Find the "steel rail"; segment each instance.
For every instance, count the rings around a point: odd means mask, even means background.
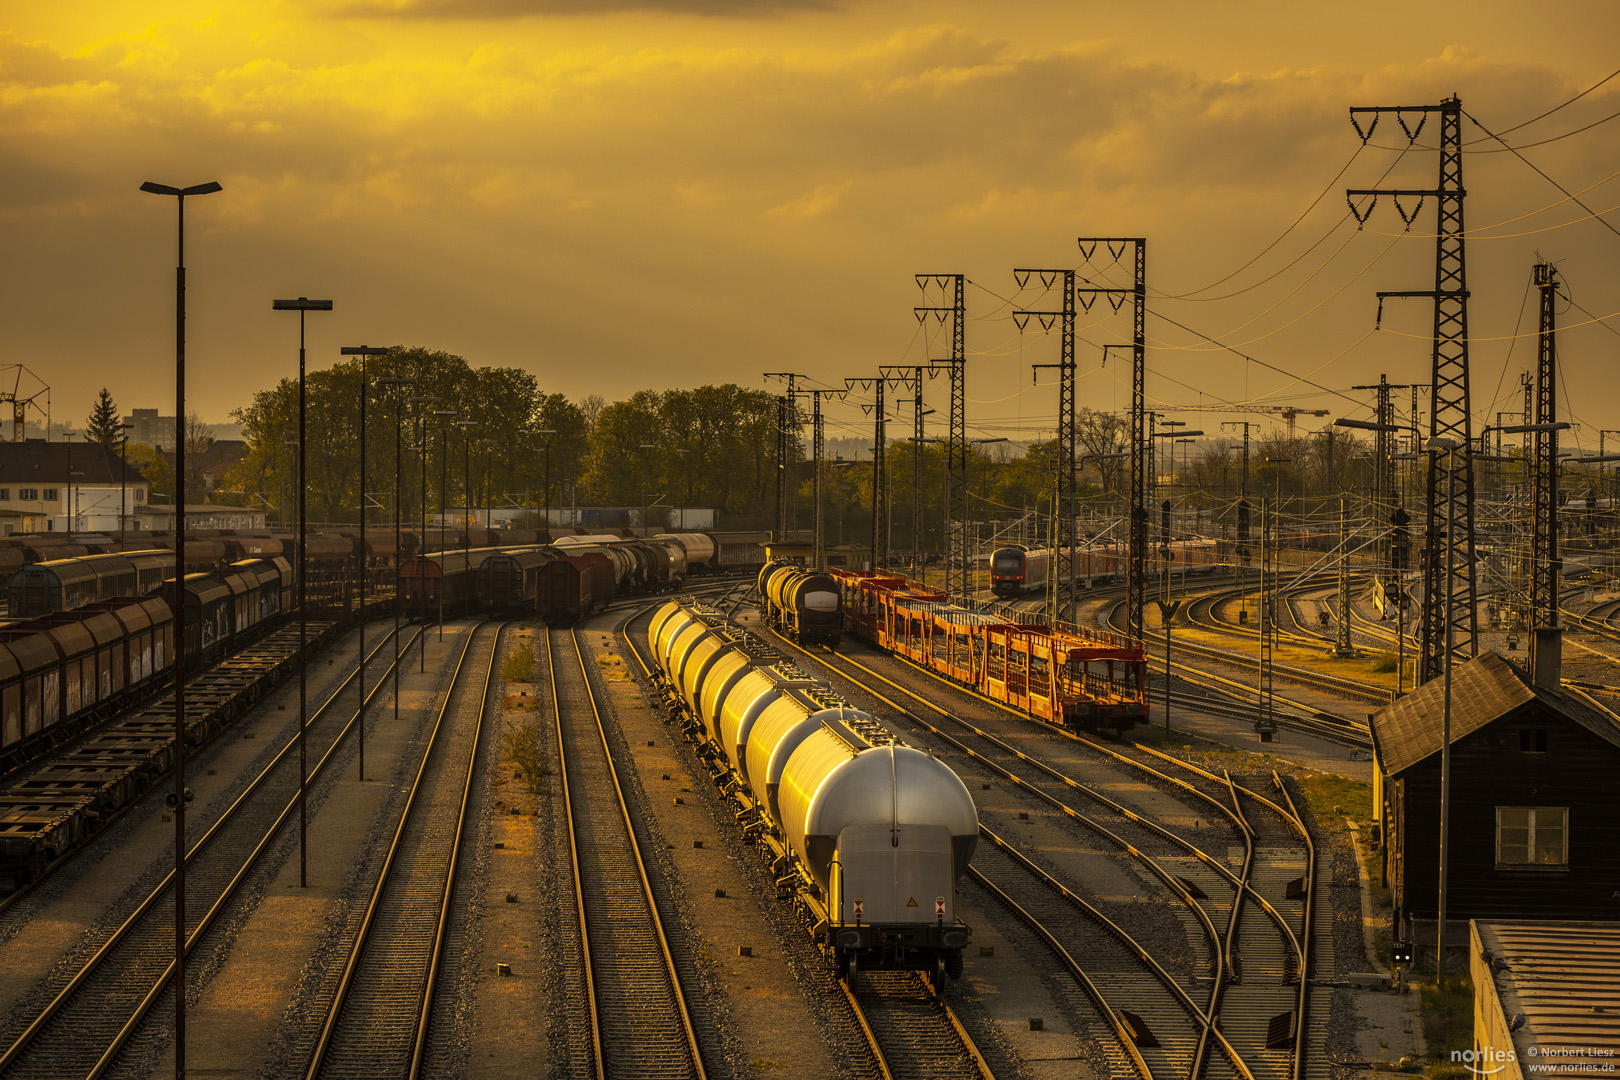
[[[405,802],[357,932],[344,963],[337,989],[324,1019],[305,1075],[312,1080],[322,1073],[342,1016],[349,1006],[351,994],[395,868],[434,754],[468,656],[482,623],[469,629],[406,797]],[[443,913],[453,884],[455,859],[459,851],[460,827],[464,817],[485,709],[482,697],[466,779],[460,802],[461,811],[456,830],[456,843],[451,856],[437,930],[432,948],[428,978],[422,991],[408,1077],[414,1079],[418,1072],[442,941]],[[499,650],[500,633],[499,629],[482,689],[486,698]]]
[[[122,945],[171,888],[175,872],[171,868],[124,922],[103,942],[0,1056],[0,1073],[14,1067],[30,1045],[63,1010],[116,949]],[[185,950],[188,957],[275,838],[297,805],[295,798],[287,803],[186,938]],[[171,958],[86,1076],[92,1080],[102,1075],[173,979],[175,964]],[[290,740],[198,840],[190,848],[184,858],[188,867],[270,778],[273,771],[296,750],[296,740]],[[364,711],[363,707],[343,726],[309,775],[311,779],[321,774]],[[319,720],[340,699],[359,673],[358,666],[310,717],[311,722]],[[386,669],[366,700],[366,704],[382,690]],[[391,640],[387,634],[372,652],[373,657]]]
[[[671,950],[656,896],[647,873],[646,858],[638,839],[601,713],[595,688],[575,629],[570,629],[569,634],[613,789],[629,848],[639,879],[649,921],[656,937],[671,995],[681,1022],[681,1029],[693,1074],[700,1080],[707,1077],[700,1046],[692,1023],[683,985]],[[567,760],[565,756],[561,703],[557,712],[560,763],[566,776]],[[598,1076],[605,1076],[606,1063],[600,1052],[600,1021],[593,1017],[593,1035],[598,1047]],[[601,1005],[599,980],[592,978],[592,1014],[598,1013]],[[576,823],[570,799],[569,820],[572,847],[577,851],[577,840],[572,836]],[[583,913],[584,880],[576,876],[576,893]],[[584,955],[588,969],[593,960],[587,948]]]
[[[162,786],[164,780],[172,775],[172,770],[168,769],[152,777],[148,789],[99,820],[94,831],[82,836],[64,848],[30,880],[0,899],[0,917],[33,892],[58,870],[71,861],[73,855],[100,836],[111,824],[119,820],[141,803],[148,794]],[[148,709],[164,707],[164,696],[173,686],[166,683],[163,690],[84,731],[54,749],[60,751],[82,746],[84,742],[113,734],[119,721]],[[228,659],[237,660],[246,652],[267,647],[282,631],[272,631]],[[8,779],[20,779],[32,767],[45,764],[47,759],[43,755],[27,765],[19,766],[6,774]],[[228,722],[212,737],[191,747],[192,753],[209,744],[229,727]],[[334,624],[311,623],[316,640]],[[199,684],[217,671],[218,667],[199,673],[196,678]],[[188,682],[188,690],[205,689]],[[296,656],[296,647],[292,647],[288,657]],[[291,636],[296,640],[296,630]]]
[[[881,1075],[887,1080],[894,1080],[895,1072],[882,1049],[881,1042],[855,992],[846,980],[837,980]],[[994,1073],[955,1011],[936,988],[933,997],[964,1051],[972,1060],[979,1075],[987,1080],[994,1080]],[[628,632],[629,624],[651,609],[647,608],[625,620],[618,628],[619,635],[640,668],[644,677],[651,682],[655,677],[655,672]],[[736,598],[739,603],[748,597],[744,594]]]
[[[1249,796],[1278,815],[1303,839],[1313,861],[1314,848],[1308,832],[1291,802],[1287,810],[1272,800],[1232,781],[1229,775],[1222,778],[1196,766],[1150,747],[1132,744],[1135,748],[1221,785],[1232,794],[1235,809],[1227,809],[1207,793],[1179,779],[1115,751],[1091,737],[1030,719],[1019,711],[898,658],[892,658],[907,667],[947,685],[958,691],[983,701],[999,710],[1093,748],[1119,761],[1200,798],[1220,809],[1246,833],[1252,831],[1236,800],[1239,793]],[[1278,930],[1302,973],[1308,970],[1310,959],[1309,922],[1296,934],[1282,913],[1256,891],[1246,876],[1241,881],[1239,891],[1259,905]],[[951,715],[938,705],[847,657],[842,657],[848,662],[865,670],[944,715]],[[1239,879],[1220,864],[1192,848],[1199,858],[1228,879],[1229,883],[1239,884]],[[881,695],[875,695],[905,715],[918,718]],[[1308,889],[1314,889],[1314,862],[1308,876]],[[1298,1023],[1299,1029],[1298,1039],[1303,1041],[1305,1024],[1302,1018]],[[1302,974],[1302,994],[1309,976]],[[972,725],[958,719],[958,723],[977,731]],[[1046,768],[1042,763],[1025,758],[1040,767]],[[1307,902],[1314,903],[1314,892]]]
[[[1206,913],[1183,884],[1152,857],[1111,830],[1036,787],[915,714],[887,696],[842,671],[840,675],[990,769],[1111,842],[1140,863],[1193,913],[1203,928],[1210,945],[1215,989],[1226,978],[1224,942]],[[1249,885],[1195,845],[1089,787],[1065,775],[845,655],[839,658],[905,693],[995,745],[1186,852],[1227,880],[1238,893],[1249,889]],[[1142,947],[1112,921],[1047,874],[981,824],[981,833],[1073,903],[1079,904],[1114,933],[1125,934],[1124,939],[1145,961],[1151,961],[1159,973],[1163,971]],[[1215,1030],[1214,1038],[1221,1043],[1237,1070],[1248,1080],[1254,1079],[1247,1065],[1222,1034]],[[1213,1027],[1212,1019],[1186,996],[1185,1000],[1206,1031]],[[839,670],[827,661],[778,635],[782,640],[832,670]],[[1185,991],[1175,983],[1171,993],[1185,998]]]

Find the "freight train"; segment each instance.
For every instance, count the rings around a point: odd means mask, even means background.
[[[1059,552],[1055,549],[1026,549],[1018,544],[995,549],[991,557],[991,590],[996,597],[1007,598],[1045,590],[1059,574]],[[1196,574],[1213,572],[1219,560],[1216,540],[1188,539],[1149,546],[1146,572],[1151,576],[1160,573],[1167,561],[1172,569]],[[1125,550],[1118,546],[1094,545],[1076,549],[1074,573],[1082,587],[1091,587],[1123,580],[1126,567]],[[1067,586],[1070,579],[1063,575],[1057,584]]]
[[[837,583],[828,574],[789,562],[772,562],[760,571],[756,586],[761,614],[767,625],[803,645],[824,644],[837,648],[843,626],[840,597]]]
[[[1044,722],[1068,728],[1119,733],[1148,719],[1145,651],[1140,645],[1101,631],[1011,623],[1001,617],[952,605],[944,593],[893,574],[832,570],[831,575],[839,585],[846,628],[884,650]]]
[[[552,544],[462,549],[417,555],[400,563],[395,584],[403,615],[416,620],[464,615],[474,611],[504,614],[534,613],[556,625],[571,623],[621,597],[676,591],[688,575],[757,570],[764,561],[764,550],[756,533],[681,533],[644,538],[597,534],[559,536]],[[500,538],[501,531],[478,530],[480,534]]]
[[[759,840],[774,877],[794,894],[808,915],[814,940],[840,976],[848,978],[861,968],[916,970],[930,974],[937,992],[945,975],[959,978],[971,928],[958,917],[956,883],[971,861],[979,835],[976,806],[962,781],[944,762],[900,742],[868,714],[852,708],[824,682],[810,677],[769,646],[706,606],[685,600],[664,604],[651,619],[647,637],[672,710],[700,742],[718,786],[735,802],[743,834]]]

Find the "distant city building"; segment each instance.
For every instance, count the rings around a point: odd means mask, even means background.
[[[123,422],[132,426],[129,432],[130,441],[164,449],[173,448],[176,421],[174,416],[159,416],[159,409],[136,409],[132,410],[131,414],[124,417]]]
[[[147,505],[148,483],[135,468],[122,463],[118,453],[93,442],[47,442],[41,439],[28,439],[23,442],[0,442],[0,535],[27,532],[117,532],[123,515],[130,529],[137,529],[135,513]]]

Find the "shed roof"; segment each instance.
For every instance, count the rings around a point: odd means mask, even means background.
[[[1492,961],[1492,980],[1507,1022],[1517,1015],[1524,1018],[1513,1036],[1521,1061],[1544,1057],[1558,1064],[1561,1072],[1592,1076],[1603,1075],[1620,1054],[1620,957],[1620,924],[1609,922],[1476,922],[1472,926],[1477,947]],[[1534,1057],[1525,1053],[1535,1046]]]
[[[1486,652],[1452,669],[1450,728],[1452,744],[1538,699],[1548,708],[1620,748],[1620,726],[1568,693],[1533,686],[1521,671],[1495,652]],[[1433,679],[1374,714],[1370,725],[1374,744],[1385,772],[1393,777],[1441,750],[1444,680]]]

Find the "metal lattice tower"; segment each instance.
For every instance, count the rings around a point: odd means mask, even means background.
[[[1146,471],[1151,468],[1145,429],[1145,384],[1146,238],[1116,238],[1092,237],[1078,239],[1080,252],[1088,266],[1102,244],[1118,263],[1128,249],[1133,251],[1134,283],[1130,288],[1084,288],[1076,291],[1081,304],[1087,311],[1097,295],[1106,295],[1116,311],[1128,297],[1133,304],[1132,369],[1132,404],[1130,424],[1130,453],[1129,544],[1127,564],[1126,628],[1131,640],[1140,641],[1144,638],[1144,609],[1147,588],[1146,575],[1149,517],[1145,488]]]
[[[921,366],[880,366],[879,373],[889,385],[913,390],[913,397],[898,399],[912,405],[914,409],[913,434],[911,438],[913,470],[911,527],[912,531],[913,565],[920,565],[921,487],[920,457],[923,440],[923,427],[922,382],[928,369]]]
[[[1351,532],[1349,528],[1346,500],[1341,497],[1340,502],[1339,541],[1339,568],[1335,615],[1336,629],[1335,655],[1341,657],[1352,657],[1356,655],[1351,638],[1351,583],[1349,561]]]
[[[803,392],[812,398],[812,433],[814,512],[814,569],[826,570],[825,527],[823,497],[823,479],[825,450],[824,425],[821,410],[822,397],[842,397],[843,390],[809,390]]]
[[[805,376],[788,372],[766,372],[763,377],[768,380],[778,378],[786,380],[786,413],[779,413],[779,433],[778,444],[779,478],[777,520],[778,539],[786,539],[797,523],[796,509],[797,505],[798,477],[794,467],[800,451],[798,435],[801,423],[797,405],[798,396],[805,392],[797,389],[797,380]]]
[[[785,497],[787,464],[787,433],[788,401],[787,397],[777,397],[776,460],[777,464],[775,522],[775,533],[773,539],[779,542],[786,538],[786,501]]]
[[[1538,336],[1538,360],[1535,381],[1535,424],[1537,428],[1532,433],[1532,513],[1530,595],[1530,629],[1558,627],[1558,442],[1556,400],[1555,302],[1558,290],[1556,269],[1548,262],[1534,265],[1534,281],[1540,296],[1540,320]]]
[[[1261,725],[1274,724],[1273,660],[1276,632],[1274,589],[1277,583],[1273,571],[1274,550],[1278,537],[1271,530],[1275,528],[1277,514],[1275,505],[1268,520],[1266,499],[1259,500],[1260,563],[1259,610],[1260,647],[1258,665],[1257,684],[1259,712],[1258,721]]]
[[[1025,288],[1031,276],[1037,276],[1048,291],[1061,279],[1063,292],[1061,311],[1013,311],[1013,318],[1021,333],[1033,316],[1048,332],[1055,323],[1061,324],[1060,362],[1055,365],[1031,365],[1034,370],[1053,367],[1059,368],[1058,447],[1054,508],[1057,527],[1053,542],[1057,552],[1055,585],[1068,581],[1068,611],[1072,620],[1077,597],[1078,581],[1074,569],[1078,507],[1076,497],[1075,372],[1076,271],[1062,269],[1013,269],[1014,279],[1020,290]],[[1063,616],[1060,603],[1053,602],[1053,617],[1060,620]]]
[[[931,313],[941,322],[949,315],[952,328],[952,347],[949,359],[931,359],[930,364],[949,365],[951,392],[946,470],[947,476],[947,509],[945,527],[946,594],[953,599],[966,599],[969,591],[969,556],[966,532],[967,500],[967,446],[965,428],[965,274],[922,274],[916,276],[917,285],[926,292],[929,285],[937,285],[952,301],[948,306],[916,307],[914,311],[920,323]]]
[[[1371,494],[1374,520],[1387,524],[1398,503],[1393,456],[1395,452],[1395,424],[1392,391],[1416,388],[1410,384],[1389,384],[1386,374],[1381,373],[1379,383],[1350,387],[1356,390],[1371,390],[1376,392],[1376,423],[1381,427],[1374,435],[1374,476]],[[1381,565],[1394,567],[1393,547],[1394,533],[1387,530],[1379,546],[1378,555]]]
[[[931,374],[931,370],[919,365],[914,368],[915,392],[912,402],[914,409],[914,423],[912,460],[913,464],[912,514],[913,570],[921,579],[924,562],[922,541],[923,525],[923,502],[921,464],[924,445],[926,441],[925,420],[927,413],[924,404],[922,389],[926,371]]]
[[[846,379],[848,391],[867,390],[874,392],[875,404],[861,407],[874,418],[873,475],[873,514],[871,547],[873,572],[880,570],[888,561],[888,487],[886,453],[887,438],[886,431],[885,390],[888,380],[881,375],[874,379]]]
[[[1358,221],[1365,222],[1380,195],[1391,196],[1403,220],[1411,225],[1428,197],[1437,202],[1435,282],[1432,290],[1378,292],[1380,307],[1384,298],[1430,298],[1434,302],[1431,389],[1430,436],[1455,440],[1456,448],[1451,453],[1430,453],[1427,482],[1428,508],[1424,565],[1424,595],[1418,673],[1419,684],[1442,675],[1447,647],[1455,661],[1465,661],[1478,653],[1476,598],[1473,460],[1469,390],[1468,333],[1468,296],[1465,252],[1460,99],[1452,97],[1437,105],[1351,108],[1351,121],[1366,143],[1382,115],[1393,113],[1413,144],[1429,116],[1438,113],[1440,124],[1438,185],[1432,189],[1351,189],[1346,193]],[[1358,196],[1372,197],[1365,213],[1353,201]],[[1369,115],[1373,120],[1364,131],[1357,117]],[[1417,200],[1409,214],[1403,198]],[[1409,113],[1418,116],[1416,124],[1407,123]]]

